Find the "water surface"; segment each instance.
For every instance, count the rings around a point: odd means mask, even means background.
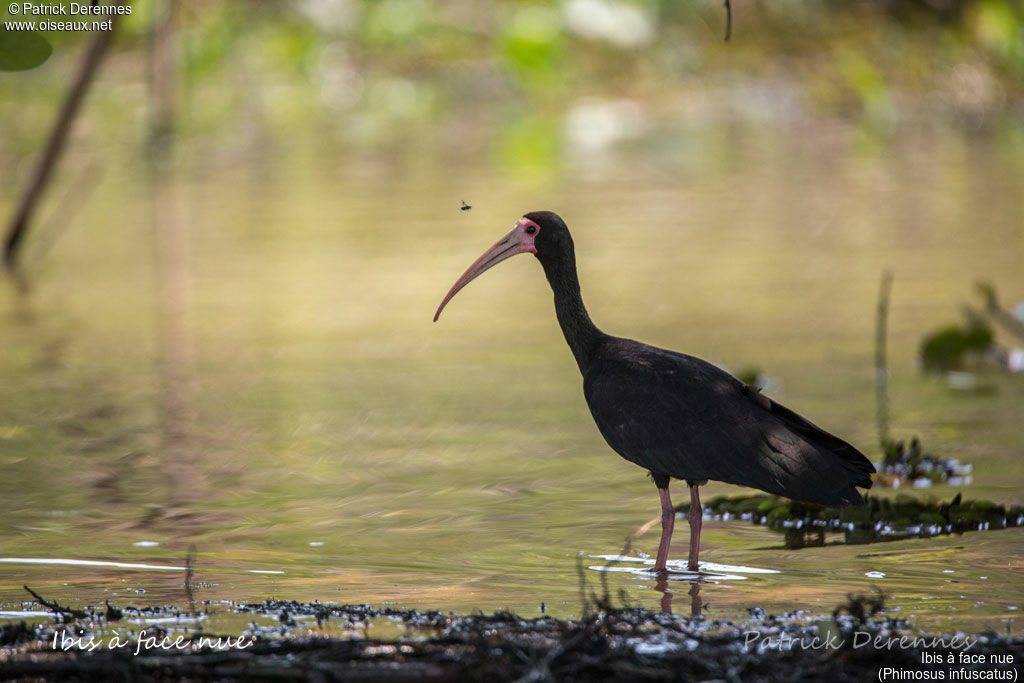
[[[27,303],[0,289],[0,587],[0,607],[14,614],[28,598],[21,585],[67,604],[185,604],[185,560],[194,546],[195,598],[203,600],[334,600],[459,611],[507,609],[529,614],[579,615],[579,566],[600,566],[622,551],[625,537],[658,513],[657,492],[643,471],[615,455],[602,441],[583,401],[580,377],[554,320],[550,292],[537,263],[526,255],[504,264],[459,293],[436,325],[429,320],[449,284],[523,212],[545,208],[562,213],[574,232],[585,301],[603,330],[699,355],[733,370],[756,365],[774,380],[773,397],[848,439],[877,460],[872,367],[875,298],[882,269],[895,269],[890,332],[893,436],[920,436],[928,449],[975,466],[964,497],[1021,503],[1024,377],[993,375],[989,394],[963,394],[917,372],[914,355],[923,332],[957,320],[978,279],[991,281],[1009,304],[1024,297],[1020,188],[1024,182],[1020,141],[928,131],[865,145],[862,131],[841,126],[816,131],[722,123],[698,131],[662,130],[625,147],[563,161],[462,163],[442,148],[348,159],[306,148],[224,163],[189,155],[178,190],[188,237],[184,257],[155,267],[150,189],[137,169],[107,170],[49,252],[33,252],[34,291]],[[778,533],[737,520],[705,522],[702,559],[725,566],[766,570],[701,585],[706,615],[723,618],[756,607],[829,611],[849,593],[883,588],[892,605],[923,628],[1003,629],[1024,603],[1024,529],[878,544],[786,550]],[[653,609],[663,603],[654,581],[632,560],[607,573],[584,569],[587,580]],[[657,525],[629,550],[635,560],[657,547]],[[672,556],[685,557],[688,529],[679,522]],[[690,610],[689,584],[680,583],[673,609]],[[939,486],[921,494],[949,498],[961,489]],[[705,497],[741,489],[712,482]]]

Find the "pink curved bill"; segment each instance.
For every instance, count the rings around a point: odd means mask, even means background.
[[[470,282],[484,272],[502,261],[521,253],[536,253],[532,237],[524,232],[521,221],[506,235],[477,259],[459,278],[452,286],[440,304],[433,318],[435,323],[448,302],[463,288]]]

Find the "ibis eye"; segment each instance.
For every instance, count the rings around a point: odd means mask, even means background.
[[[525,232],[530,235],[531,235],[535,234],[537,229],[534,225],[529,225],[525,228]]]

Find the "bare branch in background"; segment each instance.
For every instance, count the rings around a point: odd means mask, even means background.
[[[98,71],[99,66],[113,41],[119,15],[112,14],[110,30],[98,33],[87,49],[75,78],[62,106],[45,148],[19,204],[7,228],[4,240],[4,263],[10,271],[15,271],[18,261],[19,248],[29,228],[33,214],[47,187],[65,146],[72,126],[87,92]],[[118,6],[124,3],[119,1],[112,4]]]
[[[190,271],[189,224],[183,214],[183,197],[175,166],[175,136],[180,49],[177,28],[179,0],[163,0],[154,28],[151,55],[151,116],[148,149],[156,264],[160,389],[161,457],[170,479],[171,492],[168,501],[168,508],[183,507],[203,497],[205,484],[194,447],[192,417],[194,400],[192,330],[189,314]]]
[[[728,42],[730,40],[732,29],[732,17],[731,0],[724,0],[724,5],[726,12],[726,28],[724,41]]]
[[[887,332],[889,305],[893,276],[891,270],[886,269],[882,274],[878,298],[876,324],[875,361],[876,415],[879,441],[884,449],[889,440],[889,406],[887,356]]]
[[[999,325],[1007,332],[1014,335],[1024,341],[1024,323],[1012,313],[1000,305],[994,285],[987,282],[977,282],[976,287],[985,302],[985,312],[991,320]]]

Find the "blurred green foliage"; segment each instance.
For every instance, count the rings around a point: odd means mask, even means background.
[[[234,72],[242,63],[263,73],[300,74],[315,82],[342,59],[364,74],[385,72],[419,78],[443,78],[471,63],[486,63],[495,78],[538,99],[557,91],[565,95],[609,89],[651,93],[690,75],[723,72],[752,76],[788,73],[803,79],[816,105],[877,118],[888,108],[889,90],[938,85],[956,65],[966,65],[1016,92],[1024,78],[1024,7],[1011,0],[952,0],[942,3],[908,0],[848,4],[831,0],[767,3],[734,2],[734,40],[723,48],[724,11],[718,1],[680,3],[667,0],[567,0],[563,2],[399,0],[327,0],[302,2],[226,0],[207,2],[189,0],[179,3],[187,80],[194,81]],[[142,50],[160,3],[131,3],[133,13],[122,22],[123,50]],[[50,32],[45,34],[61,51],[88,38],[88,33]],[[984,93],[964,92],[962,98],[984,97]]]
[[[35,31],[20,31],[8,30],[0,27],[0,71],[18,71],[32,69],[44,63],[52,53],[52,47],[46,39]]]
[[[537,5],[524,5],[512,9],[509,13],[509,21],[501,28],[501,57],[506,70],[523,81],[532,85],[557,84],[566,49],[561,18],[554,8]]]
[[[985,321],[974,315],[968,315],[964,325],[951,325],[932,332],[925,336],[921,344],[920,356],[924,369],[928,371],[946,371],[963,369],[968,355],[973,353],[978,354],[983,353],[992,347],[994,336],[992,329]]]
[[[409,152],[443,141],[447,148],[477,149],[512,172],[528,167],[540,181],[556,171],[574,151],[631,141],[661,149],[665,131],[728,121],[760,123],[837,118],[860,129],[862,153],[881,154],[899,127],[927,121],[969,134],[992,133],[1007,138],[1009,150],[1023,143],[1018,114],[1024,105],[1024,8],[1009,0],[962,1],[954,13],[926,11],[910,0],[854,4],[820,0],[771,3],[733,2],[733,40],[723,43],[725,13],[719,0],[679,3],[666,0],[445,0],[324,0],[248,2],[244,0],[180,0],[175,23],[178,64],[175,133],[196,143],[194,154],[208,159],[273,154],[275,149],[313,144],[316,152],[340,159],[342,150]],[[118,39],[87,106],[105,123],[92,130],[90,140],[99,147],[119,150],[123,163],[138,160],[148,121],[149,49],[164,3],[132,2],[132,14],[121,19]],[[20,176],[20,163],[40,149],[56,104],[64,96],[89,32],[41,33],[54,47],[54,56],[38,69],[0,78],[0,176]],[[662,153],[683,160],[708,150],[664,148]],[[570,139],[569,124],[575,130],[606,127],[583,139]],[[293,135],[299,128],[312,134],[301,139]]]

